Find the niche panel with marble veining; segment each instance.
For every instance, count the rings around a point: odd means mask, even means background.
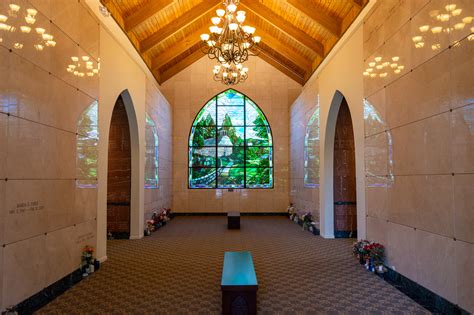
[[[67,275],[79,267],[82,249],[86,244],[96,245],[97,181],[97,123],[93,116],[81,115],[93,104],[97,102],[99,85],[99,25],[82,1],[40,1],[13,0],[0,2],[0,13],[3,22],[0,32],[0,71],[2,75],[0,82],[0,224],[0,250],[0,311],[22,301]],[[79,123],[80,117],[92,120]]]
[[[470,312],[474,312],[472,289],[474,285],[474,228],[474,88],[474,2],[469,0],[450,1],[440,0],[397,1],[388,0],[379,2],[366,19],[364,26],[364,88],[366,192],[368,238],[387,245],[388,266]]]

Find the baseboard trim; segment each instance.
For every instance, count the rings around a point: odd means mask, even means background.
[[[11,311],[16,311],[18,315],[27,314],[32,314],[41,308],[72,287],[83,279],[81,270],[78,269],[47,287],[39,292],[16,305]]]
[[[143,238],[144,235],[142,234],[138,235],[132,235],[128,238],[131,240],[135,240]]]
[[[459,306],[449,301],[412,280],[389,268],[388,271],[380,276],[386,281],[403,293],[432,313],[443,314],[467,315],[471,314]]]
[[[174,217],[181,216],[227,216],[227,212],[174,212],[173,215]],[[257,212],[241,212],[240,215],[243,216],[287,216],[287,212],[261,212],[263,213]]]
[[[334,234],[334,238],[357,238],[357,231],[335,231]]]

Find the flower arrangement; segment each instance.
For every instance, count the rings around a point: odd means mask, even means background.
[[[311,212],[305,212],[301,217],[302,222],[303,220],[303,229],[309,229],[312,223],[312,216]]]
[[[370,241],[366,240],[360,240],[358,241],[353,243],[353,255],[358,258],[360,259],[361,257],[365,262],[366,255],[369,253],[365,251],[365,246],[369,245],[370,243]]]
[[[376,270],[379,272],[383,272],[383,268],[385,255],[385,248],[382,244],[378,243],[373,243],[367,240],[361,240],[354,243],[353,246],[353,253],[359,260],[361,264],[365,264],[367,269],[373,272]]]
[[[385,256],[385,250],[384,246],[378,243],[373,243],[371,244],[366,246],[369,253],[369,256],[375,266],[378,266],[383,265]]]
[[[83,276],[87,276],[89,274],[94,272],[95,270],[94,247],[87,245],[83,248],[81,259],[81,267],[83,274]]]
[[[145,235],[147,236],[151,235],[151,232],[155,231],[155,221],[152,219],[146,221],[147,227],[145,231]]]
[[[296,214],[295,207],[294,209],[293,204],[290,204],[287,209],[287,214],[288,212],[289,219],[293,221]]]
[[[146,223],[145,235],[150,236],[152,231],[153,232],[155,231],[162,226],[166,224],[171,218],[171,209],[167,208],[163,208],[159,211],[157,211],[153,212],[151,219],[147,220]]]

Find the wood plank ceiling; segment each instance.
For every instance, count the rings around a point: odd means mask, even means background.
[[[361,11],[368,0],[240,0],[239,7],[247,12],[246,24],[256,27],[256,34],[262,38],[259,48],[259,57],[266,61],[299,83],[304,84]],[[210,18],[214,16],[216,8],[223,8],[222,1],[218,0],[101,0],[126,34],[154,75],[157,81],[161,84],[200,58],[204,55],[200,48],[200,34],[209,32]]]

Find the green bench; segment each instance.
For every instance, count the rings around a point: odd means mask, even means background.
[[[222,296],[222,314],[256,314],[256,295],[258,288],[257,280],[251,253],[247,251],[242,252],[225,252],[221,284]]]

